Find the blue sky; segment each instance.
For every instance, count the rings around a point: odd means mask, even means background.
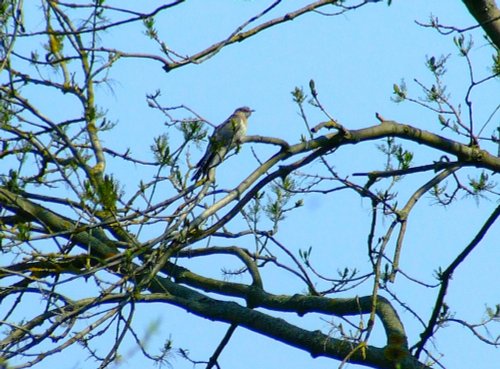
[[[104,135],[104,142],[123,152],[128,146],[140,158],[152,158],[149,149],[153,136],[165,132],[164,117],[147,107],[145,95],[161,89],[160,102],[166,106],[185,104],[214,124],[221,122],[238,106],[247,105],[257,110],[250,119],[249,134],[281,137],[295,144],[306,131],[290,93],[297,86],[307,87],[310,79],[314,79],[323,105],[346,127],[354,129],[376,124],[375,114],[440,133],[435,114],[410,104],[396,104],[391,101],[392,86],[404,77],[413,96],[422,96],[413,79],[428,83],[432,80],[424,65],[426,56],[450,55],[449,74],[446,81],[457,102],[461,101],[468,82],[464,60],[459,58],[451,36],[438,36],[436,31],[418,26],[414,21],[427,22],[431,14],[437,15],[442,23],[464,27],[475,23],[460,1],[394,1],[391,7],[380,1],[339,16],[324,16],[312,13],[264,32],[240,44],[231,45],[206,62],[165,73],[160,64],[152,61],[125,59],[119,61],[110,73],[111,83],[98,89],[98,97],[110,120],[118,122],[116,129]],[[370,217],[370,204],[351,194],[332,196],[313,195],[305,198],[305,207],[289,215],[278,236],[293,252],[313,246],[312,262],[325,274],[351,265],[367,272],[366,238]],[[433,271],[448,264],[467,244],[495,206],[497,202],[485,200],[478,203],[467,197],[450,207],[429,207],[433,200],[424,196],[411,217],[401,263],[404,269],[424,282],[433,283]],[[155,18],[160,38],[180,54],[191,54],[227,37],[235,28],[268,5],[260,1],[209,1],[193,0]],[[458,317],[480,321],[486,305],[499,304],[498,272],[500,228],[496,225],[467,263],[459,268],[450,288],[449,301]],[[150,304],[139,308],[137,327],[158,326],[150,341],[151,349],[171,335],[176,347],[189,348],[193,358],[206,361],[225,332],[225,326],[198,318],[177,308]],[[332,368],[339,364],[327,359],[312,359],[308,354],[239,328],[220,361],[222,368]],[[498,361],[498,351],[485,346],[462,327],[452,326],[438,334],[437,351],[446,353],[442,360],[447,368],[464,369],[473,366],[492,368]],[[382,168],[384,158],[376,150],[373,142],[338,150],[329,160],[343,175]],[[234,185],[256,167],[251,148],[263,159],[273,151],[250,143],[218,170],[218,178],[223,186]],[[110,31],[102,37],[102,45],[135,52],[156,52],[157,47],[143,36],[139,26],[127,26],[125,31]],[[394,290],[427,321],[437,290],[419,289],[403,280],[398,280]],[[498,102],[499,81],[492,81],[476,95],[478,122],[482,122]],[[134,190],[138,179],[152,174],[135,167],[126,167],[110,159],[108,169],[120,178],[126,190]],[[473,55],[478,75],[487,75],[491,52],[480,32],[475,31]],[[266,285],[274,293],[301,293],[305,287],[272,270]],[[152,364],[131,348],[119,368],[153,368]],[[398,190],[402,202],[428,178],[428,173],[402,182]],[[301,326],[328,332],[328,322],[311,315],[305,318],[287,317]],[[399,312],[412,344],[422,329],[412,316],[399,307]],[[416,164],[426,164],[439,158],[436,153],[415,145],[407,145],[414,151]],[[66,368],[93,368],[93,363],[80,356],[78,349],[71,349]],[[269,19],[308,2],[291,1],[280,4]],[[193,368],[190,363],[178,358],[171,363],[174,368]],[[325,118],[308,108],[313,124]],[[194,270],[209,271],[209,266],[190,262]],[[211,267],[214,276],[220,276],[220,264]],[[192,148],[192,162],[203,153]],[[50,360],[36,368],[54,367]],[[356,293],[370,293],[368,285]],[[496,126],[490,125],[486,131],[489,135]],[[170,131],[171,139],[175,141],[177,133]],[[119,2],[123,7],[134,2]],[[162,2],[150,1],[152,7]],[[65,114],[53,109],[54,114]]]

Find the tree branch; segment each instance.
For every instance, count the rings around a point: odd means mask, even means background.
[[[497,6],[495,0],[463,0],[463,1],[471,14],[481,26],[492,42],[496,45],[497,49],[500,49],[500,11]]]
[[[454,260],[440,276],[442,282],[433,311],[425,330],[421,335],[421,339],[415,346],[417,349],[415,355],[418,359],[426,343],[432,337],[440,313],[442,309],[445,296],[447,292],[449,283],[455,270],[479,244],[479,243],[499,217],[500,215],[500,204],[488,218],[474,238]]]
[[[164,278],[156,277],[150,287],[152,294],[142,296],[143,300],[150,301],[165,302],[185,309],[194,314],[204,318],[238,325],[248,329],[310,353],[314,357],[322,356],[342,360],[350,354],[350,363],[356,363],[376,368],[394,368],[395,362],[387,358],[387,353],[385,349],[372,346],[366,346],[366,350],[357,350],[353,352],[355,345],[347,341],[333,338],[319,331],[309,331],[295,326],[280,318],[275,318],[261,312],[243,307],[236,303],[216,300]],[[428,367],[414,359],[411,355],[407,354],[399,362],[401,368],[410,369],[423,369]],[[358,311],[354,314],[359,314],[360,304],[369,310],[371,306],[371,296],[363,299],[352,299],[351,305]],[[316,298],[296,295],[297,302],[305,303],[307,298]]]

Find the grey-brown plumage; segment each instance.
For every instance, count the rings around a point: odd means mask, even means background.
[[[242,138],[246,136],[248,118],[254,110],[247,107],[240,107],[225,121],[215,128],[214,132],[210,138],[208,146],[204,155],[196,165],[196,171],[191,179],[196,181],[202,177],[207,177],[213,181],[213,169],[221,163],[229,152],[238,145]]]

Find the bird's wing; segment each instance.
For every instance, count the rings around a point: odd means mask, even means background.
[[[226,133],[222,126],[218,126],[214,132],[214,133],[210,138],[204,155],[196,165],[197,169],[192,178],[193,180],[197,180],[203,175],[207,175],[210,170],[220,164],[223,160],[229,149],[228,144],[226,137]]]
[[[216,128],[213,135],[213,139],[216,145],[224,146],[230,148],[234,147],[239,136],[241,136],[243,124],[239,118],[235,116],[231,116],[228,120],[221,125]]]
[[[196,180],[203,175],[207,175],[211,169],[219,165],[224,159],[228,152],[234,147],[239,136],[239,132],[242,128],[242,124],[237,118],[233,116],[215,128],[214,132],[210,138],[205,154],[196,165],[197,169],[192,178]]]

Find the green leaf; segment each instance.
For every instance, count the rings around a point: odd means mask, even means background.
[[[168,141],[168,134],[163,134],[154,138],[154,143],[150,147],[153,153],[156,160],[159,164],[165,165],[169,165],[171,162],[171,156],[170,149]]]
[[[403,101],[407,98],[407,89],[406,84],[404,80],[401,80],[400,84],[393,84],[393,95],[396,95],[391,98],[393,102],[399,103]]]
[[[492,56],[493,61],[492,72],[498,77],[500,77],[500,50],[497,50],[497,54]]]
[[[301,104],[305,101],[306,97],[306,96],[303,91],[303,88],[295,87],[295,88],[291,93],[293,97],[293,101],[299,104]]]

